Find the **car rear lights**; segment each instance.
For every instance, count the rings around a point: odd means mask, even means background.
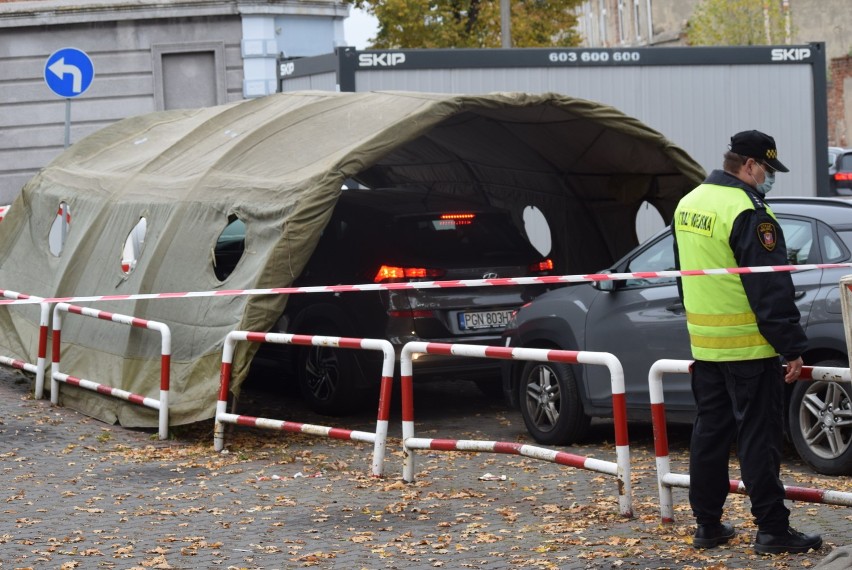
[[[450,225],[456,227],[471,224],[475,218],[475,214],[471,213],[448,213],[446,214],[441,214],[439,218],[440,222],[439,223]]]
[[[554,267],[553,261],[548,258],[536,263],[532,264],[527,268],[531,273],[538,274],[546,273],[552,271]]]
[[[435,269],[411,267],[402,267],[382,265],[374,278],[374,283],[391,282],[398,282],[408,280],[434,278],[442,277],[446,271],[439,269]]]
[[[835,173],[834,178],[837,181],[852,181],[852,172],[839,172]]]
[[[434,312],[430,310],[392,310],[388,311],[388,315],[395,318],[434,318]]]

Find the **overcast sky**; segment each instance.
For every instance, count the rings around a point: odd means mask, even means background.
[[[367,45],[369,39],[375,36],[377,29],[377,22],[376,18],[359,9],[353,7],[350,12],[350,16],[344,20],[344,32],[346,41],[349,46],[353,46],[360,50],[366,49]]]

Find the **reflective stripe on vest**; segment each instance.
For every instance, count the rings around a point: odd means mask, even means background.
[[[739,275],[727,274],[707,276],[684,276],[682,283],[692,355],[695,359],[711,361],[747,360],[774,356],[776,352],[758,330],[755,315],[750,307]],[[729,244],[732,225],[741,212],[754,209],[754,204],[742,189],[703,183],[682,199],[677,207],[673,223],[678,243],[681,270],[735,267],[736,263]]]

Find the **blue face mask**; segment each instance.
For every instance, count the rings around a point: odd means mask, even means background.
[[[762,194],[766,194],[771,191],[775,181],[775,175],[765,172],[765,179],[763,183],[756,186],[756,190]]]
[[[757,184],[756,179],[752,177],[756,184],[755,189],[760,193],[764,195],[771,191],[775,181],[775,174],[768,172],[766,168],[758,162],[755,163],[759,166],[764,173],[764,182],[760,184]]]

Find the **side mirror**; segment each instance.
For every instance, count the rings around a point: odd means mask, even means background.
[[[601,291],[614,291],[617,287],[617,281],[611,280],[604,281],[594,281],[590,284],[595,288]],[[603,274],[609,274],[613,272],[609,269],[608,269],[597,272]]]

